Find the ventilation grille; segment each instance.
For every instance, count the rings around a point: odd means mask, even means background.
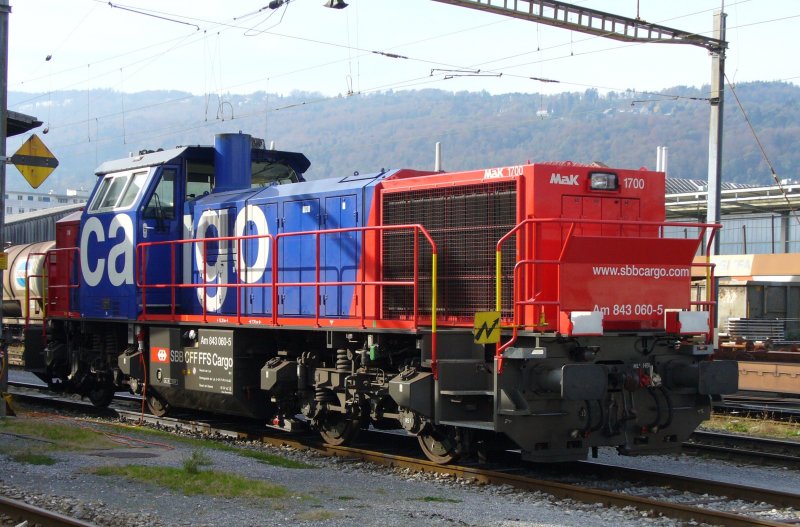
[[[497,241],[516,225],[516,184],[512,181],[383,194],[383,225],[422,224],[435,240],[438,251],[438,316],[441,321],[472,322],[475,311],[491,311],[495,309],[495,253]],[[413,234],[403,231],[383,233],[383,267],[385,280],[413,280]],[[419,244],[419,284],[418,309],[421,316],[429,317],[431,306],[431,246],[421,237]],[[383,317],[388,318],[407,318],[413,316],[413,289],[405,287],[386,287],[383,296]],[[503,247],[503,276],[502,305],[510,311],[502,314],[509,318],[512,299],[512,275],[516,258],[514,242],[510,241]]]

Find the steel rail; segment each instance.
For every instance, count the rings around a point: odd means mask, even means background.
[[[483,484],[508,485],[518,489],[543,492],[554,496],[559,499],[570,499],[587,503],[601,504],[606,506],[627,507],[632,506],[639,510],[651,511],[675,519],[704,522],[732,527],[761,526],[784,526],[784,523],[744,516],[732,513],[673,503],[597,489],[586,488],[581,486],[538,479],[475,467],[440,465],[424,460],[401,456],[385,454],[348,447],[323,445],[319,451],[331,456],[355,458],[377,464],[426,472],[451,475]]]
[[[760,444],[770,447],[780,447],[789,448],[797,451],[800,455],[800,441],[789,441],[778,439],[742,435],[724,432],[702,430],[698,430],[693,433],[693,439],[708,440],[712,439],[726,441],[739,444]]]
[[[703,495],[708,494],[751,502],[764,502],[774,506],[787,507],[800,509],[800,495],[762,488],[679,475],[666,473],[659,471],[625,467],[592,461],[578,463],[583,472],[596,475],[598,468],[609,472],[614,479],[627,479],[648,485],[663,487],[664,486],[682,491]]]
[[[745,458],[751,461],[759,459],[775,463],[776,462],[795,465],[800,464],[800,459],[796,456],[739,448],[741,447],[732,447],[691,442],[683,445],[683,448],[688,451],[709,452],[717,454],[724,454],[740,458]]]
[[[731,434],[727,433],[704,431],[697,430],[693,433],[689,441],[683,444],[684,448],[691,451],[701,451],[730,455],[739,458],[760,459],[775,463],[800,465],[800,442]]]
[[[762,419],[767,416],[776,421],[797,421],[800,416],[800,399],[776,398],[763,397],[725,396],[723,402],[715,405],[714,411],[725,414],[736,414],[741,416]]]
[[[800,465],[800,441],[789,441],[700,430],[696,430],[683,446],[688,451],[717,453],[734,455],[741,458],[758,458],[770,461]],[[191,420],[165,417],[159,418],[140,411],[128,411],[118,408],[98,408],[85,401],[65,400],[62,404],[77,405],[92,409],[92,413],[100,415],[117,413],[131,419],[135,419],[154,424],[162,424],[166,422],[174,426],[180,426],[191,431],[204,433],[219,432],[214,426],[200,420]],[[60,404],[61,400],[52,398],[53,394],[45,385],[11,380],[8,385],[12,387],[37,391],[47,396],[48,404]],[[114,399],[127,402],[140,403],[141,397],[136,395],[117,393]],[[39,401],[42,396],[16,392],[11,392],[15,398]],[[231,431],[225,435],[232,437],[242,437],[242,433]],[[796,455],[785,453],[775,453],[781,449],[795,451]],[[683,486],[684,490],[695,491],[689,486]],[[729,443],[733,446],[722,446],[718,443]],[[707,489],[709,481],[701,480]],[[279,438],[278,441],[284,441],[288,438]],[[800,501],[795,504],[800,509]],[[591,465],[600,465],[592,461]],[[669,476],[660,473],[661,477]],[[736,496],[746,497],[737,493]],[[244,434],[251,439],[251,435]],[[634,473],[629,471],[629,475]]]
[[[32,524],[36,524],[45,527],[96,527],[96,525],[79,519],[70,517],[51,511],[31,505],[21,501],[0,496],[0,512],[15,519],[26,520]]]

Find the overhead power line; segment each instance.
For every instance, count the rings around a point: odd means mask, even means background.
[[[336,43],[320,41],[315,39],[309,39],[294,35],[283,35],[283,34],[266,31],[264,33],[281,38],[290,38],[322,45],[346,48],[366,54],[371,54],[385,56],[391,58],[400,58],[423,63],[457,69],[466,68],[462,65],[452,64],[448,64],[437,61],[424,60],[420,58],[403,55],[399,55],[387,52],[375,50],[368,50],[360,48],[355,48],[345,45]],[[222,22],[218,22],[206,19],[184,16],[152,10],[136,10],[136,12],[159,18],[170,19],[174,19],[179,22],[195,27],[199,27],[195,24],[191,24],[178,19],[190,20],[201,23],[214,24],[218,27],[223,27],[226,29],[236,29],[251,30],[253,29],[237,24],[233,24]],[[506,77],[525,79],[531,77],[528,75],[516,75],[512,74],[507,70],[535,64],[552,61],[562,60],[574,57],[574,52],[566,56],[546,59],[510,66],[496,70],[483,70],[495,74],[501,74]],[[271,7],[276,2],[271,2],[268,6],[262,7],[261,9],[233,18],[238,22],[255,15],[267,8]],[[469,68],[475,68],[482,67],[493,62],[497,62],[526,54],[524,53],[506,57],[476,65],[469,66]],[[778,21],[794,18],[794,16],[790,16],[747,24],[738,27],[743,27]],[[109,75],[115,75],[121,67],[117,66],[107,72],[103,72],[93,76],[92,80]],[[52,72],[48,74],[47,78],[51,78],[56,75],[84,68],[86,64],[58,72]],[[105,61],[113,60],[132,53],[135,53],[140,50],[134,50],[130,52],[94,62],[92,66]],[[319,67],[325,67],[340,61],[334,61],[294,71],[307,71]],[[624,46],[614,46],[605,49],[586,52],[583,54],[614,51]],[[566,43],[544,48],[544,50],[548,50],[553,49],[567,45],[571,45],[571,43]],[[687,17],[697,13],[692,13],[693,14],[683,15],[661,22],[665,22]],[[597,36],[592,36],[586,39],[575,41],[576,44],[587,40],[601,38]],[[753,0],[741,0],[728,5],[736,5],[748,2]],[[285,76],[285,74],[273,74],[269,78],[276,78],[280,76]],[[577,86],[592,86],[579,83],[568,83]],[[395,47],[395,48],[415,44],[416,42],[410,43]],[[85,80],[74,83],[74,85],[79,85],[84,84]],[[119,4],[111,4],[123,8],[129,7]],[[93,0],[99,3],[107,3],[103,0]],[[30,79],[24,82],[31,82],[40,79]],[[165,52],[158,52],[159,57],[163,56]],[[139,49],[143,50],[154,46],[148,46]],[[36,99],[32,98],[23,102],[29,102]],[[194,42],[190,41],[183,44],[188,45]],[[128,68],[132,65],[122,66],[122,68]],[[150,59],[145,59],[142,61],[136,63],[145,62]],[[471,28],[466,31],[470,31],[478,28]],[[606,89],[605,87],[595,86],[598,88]],[[262,79],[251,81],[252,82],[258,82]],[[566,84],[565,80],[560,82]],[[177,48],[177,45],[171,49]],[[617,88],[608,88],[612,90]],[[624,45],[629,47],[630,44]],[[485,26],[477,26],[479,28]],[[698,13],[703,13],[703,10]],[[249,83],[242,83],[245,85]],[[638,90],[640,93],[644,93]]]
[[[484,70],[484,74],[490,74],[497,77],[504,76],[513,78],[526,79],[532,80],[536,82],[551,83],[558,83],[568,85],[590,88],[594,88],[606,90],[612,90],[622,92],[626,91],[625,89],[572,82],[562,79],[554,79],[542,77],[534,77],[527,75],[517,75],[509,73],[506,71],[498,71]],[[361,48],[326,42],[295,36],[290,36],[272,32],[264,32],[272,35],[280,37],[296,38],[300,40],[327,45],[335,46],[363,52],[365,54],[377,54],[392,58],[397,58],[435,64],[435,65],[450,66],[439,62],[428,61],[418,58],[391,53],[372,50],[365,50]],[[439,79],[431,79],[430,76],[409,79],[365,90],[361,93],[368,93],[398,87],[411,87],[450,79],[456,76],[465,76],[463,75],[451,75],[445,74]],[[219,23],[207,20],[198,19],[189,17],[179,17],[175,15],[157,12],[144,13],[151,16],[154,13],[158,14],[157,18],[169,18],[174,16],[188,20],[200,21],[212,24],[217,24],[225,29],[248,29],[247,27],[240,24]],[[648,92],[649,91],[635,90],[634,93],[638,94],[657,95],[663,97],[675,97],[696,100],[707,100],[707,98],[690,97],[680,96],[670,96],[669,94]],[[295,72],[304,71],[337,63],[343,60],[339,60],[295,70]],[[263,11],[265,8],[241,16],[234,19],[240,22]],[[274,75],[267,77],[270,79],[292,74],[292,72]],[[88,116],[86,121],[101,119],[109,116],[96,117]],[[320,99],[322,100],[313,102],[322,102],[335,99],[335,97]],[[259,82],[264,80],[260,79],[258,80],[240,84],[239,86],[247,85],[253,82]],[[126,108],[128,114],[136,110],[136,108]],[[602,51],[612,51],[619,48],[619,46],[613,48],[609,48]],[[791,17],[784,17],[779,19],[774,19],[773,21],[783,20]],[[235,86],[230,86],[226,88],[219,89],[228,89],[235,88]],[[106,3],[101,0],[94,0],[100,3]],[[751,0],[745,0],[737,3],[743,3]],[[186,24],[196,27],[199,27],[195,24]],[[85,80],[75,84],[84,84]],[[115,74],[120,68],[113,70]],[[455,66],[454,69],[462,69]],[[163,104],[169,104],[168,100]],[[191,43],[187,41],[184,45]],[[182,37],[185,41],[187,37]],[[158,56],[163,56],[162,52]],[[265,7],[269,7],[273,4],[271,4]],[[395,46],[394,49],[401,46]],[[145,61],[137,61],[140,63]]]
[[[784,188],[775,168],[770,159],[763,144],[760,139],[744,107],[739,98],[735,88],[726,75],[726,82],[737,103],[737,105],[744,118],[763,157],[770,170],[773,179],[780,192],[781,192],[787,204],[791,214],[800,226],[800,218],[794,208]]]
[[[195,24],[167,17],[154,14],[127,6],[125,6],[118,4],[113,4],[112,2],[108,2],[108,5],[112,8],[114,8],[126,11],[167,21],[175,23],[187,25],[195,27],[198,32],[201,28]]]

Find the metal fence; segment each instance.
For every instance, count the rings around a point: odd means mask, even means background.
[[[767,254],[800,252],[800,227],[796,218],[778,215],[769,215],[765,216],[755,216],[722,218],[723,228],[720,235],[720,254]]]
[[[726,216],[721,219],[723,227],[718,234],[720,245],[720,254],[766,254],[795,253],[800,252],[800,223],[794,216],[773,215]],[[690,238],[697,235],[696,229],[674,228],[670,232],[670,236]],[[681,221],[696,221],[696,219],[686,219]]]

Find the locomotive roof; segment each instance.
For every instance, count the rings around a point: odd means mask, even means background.
[[[214,192],[197,199],[197,202],[209,206],[215,206],[219,204],[231,204],[243,199],[250,201],[266,198],[270,198],[290,196],[300,198],[328,192],[340,192],[344,189],[359,189],[395,176],[408,176],[417,174],[418,172],[404,169],[385,169],[381,171],[362,174],[349,175],[344,177],[339,176],[310,180],[303,180],[297,183],[278,185],[269,185],[262,188],[241,189],[222,192]]]
[[[125,158],[104,162],[95,171],[96,175],[101,176],[110,173],[151,166],[159,166],[181,158],[191,161],[207,163],[213,163],[215,158],[215,148],[211,146],[180,146],[172,149],[144,152]],[[305,173],[310,166],[310,162],[303,153],[259,149],[252,149],[252,162],[278,162],[287,164],[299,175]]]
[[[165,150],[136,154],[129,157],[115,160],[107,161],[101,164],[95,171],[96,175],[101,176],[109,173],[151,166],[157,166],[165,164],[179,157],[185,157],[200,161],[213,162],[214,155],[214,151],[213,147],[208,147],[196,146],[194,147],[181,147]]]

